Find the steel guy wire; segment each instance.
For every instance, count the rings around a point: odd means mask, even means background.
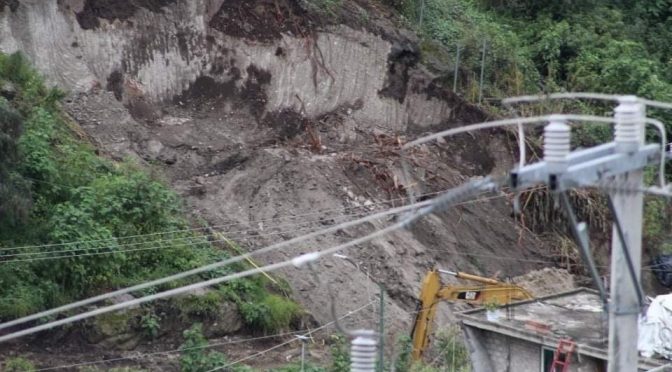
[[[555,99],[587,99],[602,100],[619,101],[629,95],[619,95],[584,92],[567,92],[565,93],[555,93],[543,95],[526,95],[506,98],[502,100],[503,104],[527,103]],[[664,109],[672,109],[672,103],[665,102],[654,100],[649,100],[644,98],[636,97],[637,101],[647,106]]]
[[[620,95],[593,93],[588,93],[578,92],[576,93],[556,93],[545,95],[533,95],[505,98],[501,102],[509,108],[511,104],[527,102],[534,102],[552,99],[589,99],[619,101],[629,95]],[[666,136],[666,131],[662,122],[658,120],[650,118],[646,118],[646,123],[653,125],[657,128],[661,136],[661,158],[660,173],[659,177],[660,181],[660,187],[665,187],[664,175],[665,167],[665,146],[667,145]],[[647,106],[665,109],[672,109],[672,103],[644,99],[636,96],[637,101]]]
[[[206,372],[211,372],[223,369],[243,362],[243,361],[251,359],[257,356],[262,355],[280,347],[284,346],[290,343],[298,341],[296,339],[292,339],[287,341],[256,353],[229,363],[223,366],[217,367]],[[372,301],[354,310],[349,311],[348,313],[318,327],[307,331],[302,335],[305,337],[309,336],[326,328],[337,323],[338,320],[342,320],[358,312],[363,310],[372,304]]]
[[[588,121],[592,121],[602,123],[613,123],[615,119],[598,116],[565,114],[561,115],[547,115],[523,118],[505,119],[478,123],[446,130],[418,138],[405,144],[401,149],[400,154],[404,179],[407,184],[411,184],[411,179],[409,167],[406,157],[405,151],[409,148],[442,138],[454,135],[478,130],[489,129],[512,125],[522,126],[532,124],[538,125],[539,122],[547,121],[552,118],[557,119]],[[411,203],[415,202],[416,199],[410,186],[408,189],[408,196]],[[524,146],[524,141],[518,144]]]
[[[31,245],[12,247],[0,248],[0,252],[14,250],[60,246],[88,243],[112,241],[112,242],[125,239],[132,239],[142,237],[180,233],[212,229],[245,224],[245,222],[233,222],[231,223],[196,228],[150,233],[108,238],[104,239],[74,241],[59,243],[54,243],[38,245]],[[329,212],[336,212],[351,209],[367,208],[373,205],[391,204],[398,201],[404,202],[407,198],[404,197],[374,202],[368,205],[350,206],[339,208],[313,210],[312,212],[303,214],[282,216],[254,221],[250,221],[247,223],[260,223],[284,219],[294,219],[307,216],[320,215]],[[418,196],[434,196],[446,190],[425,193]],[[259,229],[249,229],[244,231],[256,231]],[[272,225],[267,228],[272,228]]]
[[[211,372],[223,369],[240,363],[244,361],[269,352],[275,349],[293,342],[297,341],[296,339],[292,339],[262,351],[253,354],[222,366],[212,369],[206,372]],[[306,336],[315,333],[333,324],[337,324],[336,320],[335,320],[317,328],[313,329],[303,335]],[[357,310],[362,310],[375,302],[374,301],[364,305]],[[412,313],[400,308],[401,311],[405,312],[410,315],[412,315]],[[337,318],[338,321],[346,318],[346,316],[342,316]],[[391,318],[392,314],[388,314],[384,317]],[[347,314],[353,313],[352,311]]]
[[[86,252],[86,251],[113,248],[115,247],[83,248],[68,250],[24,253],[9,255],[0,255],[0,265],[4,264],[20,262],[29,262],[95,256],[99,255],[165,249],[172,249],[200,245],[200,244],[207,245],[220,242],[227,242],[237,237],[232,237],[226,233],[227,238],[213,240],[207,239],[203,241],[170,245],[166,246],[150,247],[122,250],[114,250],[99,252]],[[295,232],[309,231],[313,229],[310,225],[299,229],[296,229],[250,235],[245,235],[244,238],[251,239],[285,234]],[[457,204],[456,206],[476,203],[495,199],[508,197],[510,195],[497,195],[489,197],[476,199]],[[168,239],[161,241],[150,241],[143,243],[137,243],[132,245],[151,244],[180,240],[179,239]],[[2,258],[20,256],[35,256],[46,255],[45,257],[19,258],[2,261]],[[335,216],[331,218],[339,218],[351,216],[357,216],[362,217],[367,215],[361,214],[352,214],[350,215]],[[546,187],[544,186],[525,190],[528,191],[534,191]],[[66,254],[61,256],[47,256],[52,253],[61,254]],[[224,233],[215,233],[207,236],[207,237],[220,235]],[[66,253],[85,251],[86,253],[70,254]],[[311,223],[321,222],[320,220],[306,222]],[[194,239],[199,238],[203,239],[206,237],[191,237]],[[247,231],[254,231],[256,230],[245,230]]]
[[[0,337],[0,343],[19,337],[128,307],[184,293],[260,273],[273,271],[292,266],[299,268],[322,257],[372,240],[397,230],[403,229],[417,219],[433,212],[440,208],[448,207],[451,203],[472,197],[476,191],[481,192],[497,186],[489,177],[468,183],[452,189],[440,196],[433,199],[407,206],[395,208],[395,212],[402,212],[408,209],[415,209],[412,215],[404,218],[400,221],[362,237],[319,251],[310,252],[284,261],[203,281],[123,302],[103,307],[8,334]],[[178,274],[148,282],[63,306],[9,322],[0,324],[0,329],[69,309],[112,297],[120,294],[139,290],[196,273],[222,266],[222,262],[237,262],[252,254],[246,254]],[[311,235],[319,235],[328,230],[345,228],[348,224],[359,224],[382,216],[370,216],[363,219],[346,223],[261,249],[255,252],[268,251],[298,241],[306,240]],[[392,214],[390,211],[380,212],[384,216]]]
[[[157,242],[168,242],[178,240],[193,239],[197,239],[205,237],[210,237],[219,234],[230,234],[237,233],[256,232],[260,228],[250,228],[244,230],[224,231],[208,234],[189,236],[177,238],[130,243],[126,243],[118,246],[131,246]],[[93,241],[72,241],[72,242],[30,246],[26,246],[0,249],[0,252],[13,250],[34,248],[47,247],[61,245],[74,245],[84,243],[95,242]],[[194,231],[195,230],[179,230],[124,237],[112,238],[106,239],[110,241],[155,235],[176,233]],[[323,218],[311,220],[306,220],[302,222],[296,222],[285,224],[265,226],[265,229],[270,229],[287,226],[294,226],[302,224],[314,223],[323,221]],[[407,198],[398,198],[387,201],[375,202],[367,206],[345,207],[340,210],[345,210],[349,208],[367,208],[373,205],[377,205],[391,203],[395,201],[405,201]],[[337,218],[343,216],[354,216],[367,213],[367,211],[334,216],[328,218]],[[230,224],[213,226],[196,229],[213,229],[225,226],[235,225],[235,223]],[[441,193],[442,191],[424,193],[422,196],[432,196]],[[65,250],[45,251],[39,253],[60,252],[70,251],[66,248]],[[268,219],[251,222],[261,222],[273,220],[274,219]],[[309,214],[321,214],[320,209],[315,212]],[[295,216],[287,216],[292,218],[299,217],[300,215]],[[1,257],[7,257],[12,255],[2,255]],[[96,247],[82,249],[97,249]],[[340,209],[333,209],[334,212]],[[107,246],[100,248],[107,248]]]
[[[364,223],[380,218],[413,210],[419,207],[424,207],[430,205],[431,199],[426,201],[390,209],[362,218],[356,220],[343,223],[281,242],[241,255],[223,260],[207,265],[165,277],[89,298],[48,310],[0,324],[0,329],[2,329],[36,319],[104,300],[119,295],[137,291],[147,288],[152,287],[204,272],[209,271],[251,258],[252,256],[273,251],[300,242],[319,236]]]
[[[287,345],[298,341],[298,339],[291,339],[284,342],[273,346],[267,349],[239,359],[221,366],[210,369],[205,372],[217,371],[222,369],[227,368],[253,358],[267,353],[271,351]],[[319,327],[317,330],[321,330]]]
[[[515,125],[522,125],[537,124],[541,122],[548,121],[550,118],[571,121],[578,121],[604,123],[613,123],[615,118],[590,115],[562,114],[554,114],[552,115],[545,115],[530,117],[505,119],[478,123],[446,130],[418,138],[405,144],[401,149],[406,149],[441,138],[477,130],[489,129],[506,126]]]
[[[46,251],[29,252],[0,255],[0,260],[4,258],[67,253],[85,251],[122,248],[148,244],[162,244],[164,243],[186,241],[183,244],[179,243],[166,247],[156,247],[156,249],[195,245],[200,244],[209,244],[215,242],[220,242],[223,240],[211,240],[210,238],[222,235],[233,238],[242,238],[249,239],[283,234],[298,231],[304,231],[308,229],[313,229],[312,224],[326,222],[323,220],[309,220],[298,223],[280,225],[267,227],[268,230],[284,227],[301,227],[297,229],[274,231],[263,233],[257,233],[258,229],[250,229],[246,230],[217,232],[211,234],[159,240],[150,240],[146,241],[114,246],[88,247],[69,249]],[[347,214],[329,217],[330,220],[347,218],[348,217],[364,217],[368,212],[363,212]],[[116,250],[109,253],[123,252],[127,250]],[[14,260],[2,261],[0,263],[7,262],[13,262]],[[200,240],[202,241],[191,242],[191,240]],[[375,211],[372,211],[367,214],[373,214]],[[253,232],[253,235],[245,234]]]
[[[627,95],[620,95],[596,93],[584,92],[578,92],[574,93],[569,92],[565,93],[556,93],[537,95],[526,95],[506,98],[502,100],[502,104],[507,104],[526,103],[542,101],[553,99],[584,99],[605,100],[618,101]]]
[[[220,346],[252,342],[257,341],[299,334],[311,334],[317,331],[319,328],[307,328],[305,329],[268,335],[257,337],[221,342],[210,343],[206,345],[168,350],[132,355],[125,357],[121,357],[83,362],[67,365],[61,365],[37,369],[34,371],[42,371],[80,367],[90,365],[110,363],[127,360],[134,360],[157,355],[179,353],[185,351],[205,349]],[[367,308],[372,303],[368,303],[349,311],[339,318],[344,319],[353,315]],[[324,328],[332,325],[333,321],[324,324]]]

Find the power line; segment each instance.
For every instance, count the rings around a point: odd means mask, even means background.
[[[114,241],[170,234],[183,233],[234,226],[244,224],[241,222],[233,222],[231,223],[195,228],[176,230],[124,236],[120,237],[114,237],[103,239],[74,241],[59,243],[54,243],[38,245],[29,245],[13,247],[0,248],[0,252],[15,250],[41,248],[89,243]],[[372,202],[367,205],[350,206],[339,208],[313,210],[312,212],[302,214],[281,216],[253,221],[249,221],[249,223],[262,223],[272,221],[288,219],[294,219],[302,217],[317,215],[321,215],[328,212],[336,212],[351,209],[358,209],[369,208],[374,205],[392,204],[398,201],[404,202],[408,199],[404,197],[382,201]],[[419,196],[435,196],[446,190],[425,193]],[[256,231],[256,229],[242,230],[243,231]]]
[[[430,199],[422,202],[394,208],[352,221],[347,222],[281,242],[266,247],[255,251],[220,261],[207,265],[165,277],[89,298],[48,310],[0,324],[0,329],[2,329],[29,321],[97,302],[116,296],[141,290],[184,278],[190,276],[209,271],[235,263],[251,257],[254,255],[265,253],[325,234],[333,232],[390,215],[402,213],[418,208],[427,206],[431,203]]]
[[[225,241],[224,239],[214,240],[208,238],[215,237],[225,234],[229,237],[236,239],[236,233],[242,234],[240,238],[250,239],[284,234],[301,231],[312,230],[312,226],[303,226],[323,222],[319,220],[314,221],[306,221],[299,223],[280,226],[270,226],[268,230],[283,227],[302,226],[301,228],[296,229],[276,231],[264,233],[257,233],[258,229],[253,229],[230,232],[217,232],[212,234],[160,240],[152,241],[140,242],[118,246],[113,246],[82,248],[22,253],[6,255],[0,255],[0,260],[10,257],[37,256],[52,254],[62,254],[93,250],[112,249],[119,247],[126,247],[150,244],[158,244],[183,241],[184,240],[202,240],[202,241],[179,243],[175,243],[169,246],[162,246],[150,248],[123,250],[115,250],[107,252],[102,252],[103,254],[112,253],[117,253],[141,250],[156,249],[165,249],[197,245],[200,244],[208,244]],[[333,219],[342,219],[348,217],[361,217],[367,215],[363,212],[360,213],[343,215],[330,217]],[[19,259],[0,261],[0,263],[23,261],[33,261],[30,259],[23,260]],[[76,257],[73,255],[68,255],[61,258]],[[244,235],[249,232],[254,232],[254,235]],[[55,257],[46,257],[47,260]]]
[[[406,143],[402,148],[405,149],[429,142],[440,138],[473,131],[477,130],[488,129],[512,125],[524,125],[535,124],[552,119],[576,120],[603,123],[614,123],[614,118],[589,115],[561,114],[555,114],[553,115],[547,115],[531,117],[507,119],[485,122],[454,128],[418,138],[410,142]]]
[[[81,254],[77,254],[57,256],[50,256],[22,259],[16,259],[0,261],[0,264],[16,262],[27,262],[49,260],[83,257],[94,256],[105,254],[111,254],[161,249],[165,249],[178,248],[202,244],[208,244],[220,242],[226,242],[230,239],[220,239],[216,240],[208,240],[194,243],[165,246],[143,248],[124,250],[113,250],[102,252],[89,252]],[[0,256],[0,260],[6,257],[27,256],[37,256],[57,253],[61,254],[101,249],[114,248],[112,247],[102,247],[100,248],[86,248],[67,250],[40,252],[34,252]],[[253,238],[287,234],[287,233],[305,231],[313,228],[308,226],[303,228],[299,229],[267,233],[259,233],[252,236],[249,235],[245,238]],[[471,204],[479,202],[483,202],[495,199],[508,197],[511,195],[497,195],[489,197],[471,200],[456,204],[456,206]],[[168,239],[164,240],[130,244],[125,246],[145,244],[156,244],[164,242],[170,242],[187,238],[177,238],[175,239]],[[336,216],[331,218],[341,218],[351,216],[364,216],[364,213],[356,214]],[[545,186],[541,186],[526,191],[534,191],[546,188]],[[315,223],[320,221],[307,221],[305,224]],[[222,233],[214,233],[206,236],[216,236]],[[297,226],[305,223],[299,224],[291,224],[286,226]],[[256,230],[251,229],[244,232],[251,232]],[[226,233],[228,237],[230,233]]]
[[[260,273],[273,271],[292,266],[299,268],[320,259],[325,255],[367,242],[405,227],[410,223],[421,217],[434,212],[440,208],[446,208],[459,201],[473,197],[474,193],[493,188],[495,185],[491,179],[485,178],[459,186],[434,199],[379,213],[383,215],[389,215],[394,210],[398,213],[404,210],[420,208],[399,222],[393,224],[362,237],[326,249],[305,254],[280,262],[253,269],[203,281],[123,302],[107,306],[5,335],[0,336],[0,342],[6,341],[23,336],[124,308],[184,293]],[[12,321],[0,325],[0,329],[17,324],[75,307],[115,296],[129,291],[133,291],[182,277],[186,274],[208,270],[222,265],[222,262],[233,262],[244,259],[248,254],[199,268],[183,273],[137,285],[133,287],[105,294],[37,314]],[[376,218],[376,216],[370,216],[363,219],[346,223],[300,237],[262,249],[257,252],[275,249],[283,244],[289,244],[294,240],[306,240],[312,235],[319,235],[331,229],[340,229],[349,224],[359,224]]]
[[[111,363],[126,360],[132,360],[139,359],[156,355],[180,353],[186,351],[204,349],[233,344],[245,343],[281,337],[287,336],[291,336],[302,333],[305,335],[309,335],[323,328],[333,325],[335,321],[331,321],[318,328],[310,329],[306,329],[280,333],[251,338],[215,343],[210,343],[206,345],[196,347],[182,348],[139,354],[131,356],[83,362],[74,364],[49,367],[37,369],[36,371],[42,371],[80,367],[90,365]],[[340,320],[347,318],[363,310],[372,303],[368,303],[350,311],[338,318]]]

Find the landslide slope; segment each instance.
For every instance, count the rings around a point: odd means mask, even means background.
[[[409,152],[414,181],[404,184],[400,169],[400,145],[425,133],[485,120],[489,115],[457,97],[419,63],[420,54],[414,34],[404,30],[385,6],[373,1],[345,1],[332,8],[319,7],[320,1],[278,0],[143,0],[124,2],[96,0],[26,0],[0,10],[0,52],[24,51],[49,80],[71,92],[66,108],[103,152],[116,159],[133,157],[165,173],[171,185],[183,196],[194,217],[251,250],[403,202],[406,188],[425,195],[462,184],[467,178],[505,172],[512,165],[513,151],[504,132],[485,132],[452,138]],[[430,216],[408,228],[344,252],[360,264],[360,271],[347,261],[331,258],[317,263],[314,271],[292,269],[281,272],[293,289],[295,298],[320,322],[331,321],[330,304],[335,300],[339,314],[376,299],[377,283],[385,285],[388,337],[407,332],[422,276],[431,267],[452,268],[484,275],[515,276],[543,266],[551,246],[517,225],[510,215],[509,195],[501,193]],[[342,231],[257,258],[261,264],[276,262],[306,252],[344,242],[389,224],[389,219]],[[376,315],[373,309],[348,319],[347,326],[374,327]],[[335,299],[330,298],[327,282],[333,285]]]

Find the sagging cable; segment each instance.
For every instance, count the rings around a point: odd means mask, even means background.
[[[630,253],[628,243],[617,212],[613,203],[613,198],[609,195],[607,195],[607,201],[608,207],[612,215],[620,243],[627,265],[629,274],[636,292],[640,309],[643,309],[645,305],[644,300],[644,292],[641,285],[641,281],[637,277]]]
[[[561,192],[559,195],[563,208],[564,208],[570,223],[570,228],[579,248],[580,253],[585,265],[587,266],[592,279],[598,290],[605,312],[607,311],[608,304],[606,291],[601,280],[591,253],[590,251],[587,227],[584,221],[579,223],[570,202],[566,192]]]

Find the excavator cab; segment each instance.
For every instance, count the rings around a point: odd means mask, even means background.
[[[532,295],[522,287],[492,279],[466,273],[435,269],[427,273],[422,283],[417,312],[411,336],[413,348],[412,354],[413,360],[419,360],[429,344],[429,337],[431,333],[431,326],[436,313],[436,306],[441,301],[465,302],[475,306],[481,306],[487,303],[496,303],[500,305],[505,305],[518,301],[533,299]],[[440,274],[446,274],[454,277],[479,283],[474,285],[442,285]]]

